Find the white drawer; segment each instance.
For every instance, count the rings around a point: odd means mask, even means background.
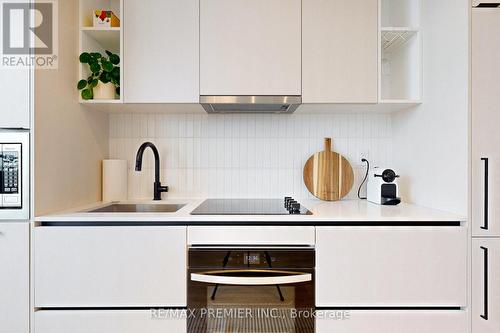
[[[36,311],[34,317],[34,333],[109,333],[161,333],[170,332],[181,333],[186,332],[186,321],[185,316],[166,316],[158,318],[154,318],[150,310],[122,310],[118,311],[110,310],[105,310],[101,311],[97,310],[67,310],[61,311]],[[185,312],[179,310],[178,313]]]
[[[191,245],[315,245],[315,227],[293,226],[201,226],[190,226],[188,229],[188,244]]]
[[[156,306],[160,307],[171,306],[186,306],[186,227],[145,227],[126,226],[122,227],[38,227],[34,229],[33,245],[34,249],[34,298],[36,307],[97,307]]]
[[[329,333],[333,332],[352,333],[440,333],[448,332],[453,333],[467,333],[467,312],[463,311],[443,311],[439,310],[429,311],[406,311],[402,310],[394,311],[346,311],[348,317],[344,319],[340,319],[343,313],[342,309],[337,311],[319,311],[316,321],[316,333]]]
[[[425,227],[421,226],[411,227],[357,227],[318,227],[316,249],[316,305],[322,307],[347,307],[351,306],[368,307],[409,306],[461,307],[467,305],[467,228],[455,226],[443,227]]]

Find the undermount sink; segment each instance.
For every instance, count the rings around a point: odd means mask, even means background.
[[[176,212],[185,206],[185,204],[125,204],[115,203],[106,206],[91,210],[86,212],[93,213],[172,213]]]

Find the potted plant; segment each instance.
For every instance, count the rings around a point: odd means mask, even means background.
[[[83,100],[100,99],[115,99],[115,95],[120,95],[120,67],[118,66],[120,62],[120,57],[107,50],[105,51],[106,55],[96,52],[88,53],[89,52],[84,52],[80,55],[79,60],[82,64],[88,64],[91,73],[87,79],[80,80],[77,85],[78,90],[81,90],[81,96]]]

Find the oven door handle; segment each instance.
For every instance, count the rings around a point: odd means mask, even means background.
[[[312,274],[308,273],[285,271],[255,270],[236,270],[232,271],[226,270],[222,270],[218,271],[210,271],[199,273],[191,273],[191,281],[214,284],[227,285],[243,285],[247,286],[270,285],[278,285],[300,283],[312,281]],[[259,273],[266,273],[266,276],[259,277],[257,276],[240,276],[241,273],[253,273],[257,275]],[[278,273],[274,276],[269,273]],[[232,275],[227,273],[234,273]]]

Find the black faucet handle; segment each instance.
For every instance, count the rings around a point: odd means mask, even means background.
[[[170,191],[168,186],[162,186],[160,181],[156,182],[155,180],[154,185],[154,200],[161,200],[161,193]]]

